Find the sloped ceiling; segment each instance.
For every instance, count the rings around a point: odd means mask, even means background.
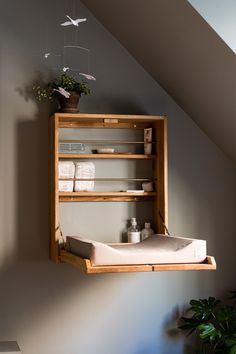
[[[81,0],[95,16],[103,24],[152,76],[176,101],[200,127],[232,160],[236,163],[236,57],[232,51],[186,0]]]

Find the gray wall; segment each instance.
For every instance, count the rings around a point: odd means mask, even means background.
[[[235,205],[236,195],[235,180],[236,174],[235,167],[161,88],[90,14],[78,1],[76,15],[89,17],[79,33],[80,43],[91,49],[92,71],[97,79],[93,86],[94,94],[81,100],[81,112],[87,112],[165,114],[169,116],[169,228],[171,232],[180,235],[207,238],[209,253],[215,255],[218,265],[217,272],[169,272],[150,274],[111,274],[91,276],[83,275],[70,266],[53,264],[48,258],[49,219],[48,212],[48,119],[51,109],[46,105],[38,105],[32,98],[30,86],[37,70],[46,70],[39,55],[48,48],[58,48],[65,39],[58,25],[69,11],[70,2],[52,1],[46,6],[34,0],[10,1],[2,0],[0,4],[0,161],[0,246],[0,340],[17,340],[24,354],[170,354],[184,353],[185,345],[182,337],[170,335],[169,329],[176,326],[176,318],[190,298],[220,295],[231,289],[235,289],[235,279],[233,270],[235,266]]]

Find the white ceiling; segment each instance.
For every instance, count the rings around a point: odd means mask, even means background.
[[[212,29],[186,0],[82,0],[82,1],[95,16],[119,41],[190,116],[209,137],[236,163],[236,60],[235,55],[219,36]]]

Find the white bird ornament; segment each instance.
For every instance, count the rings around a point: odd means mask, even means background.
[[[69,69],[69,67],[63,67],[63,72],[67,72]]]
[[[69,98],[70,97],[70,93],[66,91],[66,90],[61,87],[58,87],[58,89],[55,89],[53,90],[58,92],[66,98]]]
[[[45,60],[46,59],[50,56],[51,53],[45,53],[44,56]]]
[[[75,20],[73,20],[70,16],[66,15],[66,17],[70,20],[68,21],[67,21],[61,24],[61,26],[68,26],[73,25],[78,27],[80,23],[87,21],[87,18],[81,18],[81,19],[79,18]]]
[[[89,74],[83,73],[79,73],[80,75],[85,77],[86,79],[91,80],[95,80],[97,79],[93,76]]]

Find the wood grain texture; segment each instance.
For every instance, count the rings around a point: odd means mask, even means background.
[[[167,264],[145,265],[119,265],[113,266],[115,265],[109,266],[92,266],[90,260],[80,257],[64,250],[60,250],[60,260],[63,262],[68,263],[80,269],[82,272],[90,274],[107,273],[112,273],[135,272],[151,272],[162,271],[199,270],[216,270],[216,264],[214,258],[210,256],[207,256],[206,262],[202,263],[186,264]]]
[[[50,246],[51,244],[50,251],[50,256],[53,261],[57,262],[59,261],[58,256],[58,250],[60,234],[59,223],[59,217],[58,210],[59,206],[58,185],[58,118],[51,117],[50,122],[50,149],[49,153],[50,159]]]
[[[168,167],[167,160],[168,162],[167,149],[167,119],[164,119],[157,122],[156,124],[155,137],[157,141],[155,154],[157,157],[154,164],[154,177],[156,177],[156,183],[157,197],[155,207],[155,223],[157,226],[157,232],[164,235],[166,231],[162,221],[159,215],[160,212],[165,224],[168,228]]]
[[[176,264],[159,264],[153,265],[153,271],[170,271],[185,270],[183,271],[192,270],[216,270],[216,263],[214,257],[210,256],[207,256],[206,261],[202,263]]]
[[[128,202],[143,201],[153,199],[155,198],[156,194],[155,192],[132,193],[124,192],[60,192],[59,195],[59,201],[62,202],[107,202]]]
[[[128,266],[124,265],[110,266],[92,266],[90,260],[86,259],[84,259],[69,252],[62,250],[60,252],[60,261],[68,263],[78,268],[82,271],[89,274],[108,273],[113,273],[134,272],[151,272],[152,270],[152,266],[150,265],[136,265]]]
[[[63,153],[59,153],[59,159],[133,159],[148,160],[152,160],[156,158],[155,155],[134,154],[85,154]]]

